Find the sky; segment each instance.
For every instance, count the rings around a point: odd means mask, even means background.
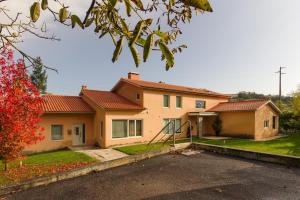
[[[296,89],[300,81],[300,0],[250,0],[246,1],[236,0],[209,0],[215,12],[194,16],[190,24],[182,25],[183,33],[177,42],[187,44],[188,48],[182,54],[176,54],[174,67],[170,71],[165,71],[165,63],[160,61],[160,54],[154,52],[148,62],[142,64],[137,69],[129,52],[126,48],[116,63],[111,62],[114,46],[109,38],[100,39],[93,33],[92,29],[83,31],[78,29],[74,30],[55,23],[47,28],[62,40],[58,42],[50,41],[29,37],[18,46],[33,56],[41,56],[44,64],[58,69],[59,73],[48,71],[48,92],[55,94],[78,95],[82,85],[87,85],[89,89],[110,90],[121,77],[126,77],[128,72],[132,71],[140,73],[142,80],[161,81],[168,83],[193,87],[206,88],[214,91],[232,94],[241,91],[248,91],[269,94],[278,94],[278,76],[275,72],[282,66],[286,67],[282,79],[282,86],[283,94],[289,94]],[[7,7],[15,11],[21,8],[26,8],[27,13],[29,4],[23,3],[18,0],[11,0]],[[85,12],[86,4],[76,0],[71,8],[77,12]]]

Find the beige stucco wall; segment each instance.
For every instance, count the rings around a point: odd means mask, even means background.
[[[227,136],[245,138],[254,138],[255,132],[255,113],[254,111],[250,111],[248,112],[224,112],[220,113],[220,115],[222,122],[222,129],[221,136]]]
[[[42,116],[42,120],[39,127],[43,127],[46,129],[43,133],[45,139],[38,143],[27,147],[24,152],[33,152],[46,151],[64,148],[72,145],[72,141],[73,127],[76,124],[85,124],[86,130],[85,135],[86,133],[86,145],[94,145],[94,141],[93,114],[66,114],[61,113],[57,114],[45,114]],[[59,141],[55,141],[51,140],[51,125],[59,125],[63,125],[63,129],[64,139]]]
[[[216,98],[212,97],[206,97],[194,95],[172,93],[170,92],[156,91],[152,91],[144,90],[143,95],[143,104],[146,110],[142,111],[108,111],[105,116],[106,132],[105,147],[117,145],[127,144],[131,143],[144,142],[151,140],[163,127],[163,118],[181,118],[182,122],[183,123],[188,120],[187,112],[195,112],[204,111],[213,106],[223,101],[227,101],[227,99]],[[141,137],[124,138],[116,139],[112,139],[112,119],[143,119],[143,136]],[[195,100],[206,100],[206,109],[199,109],[195,108]],[[170,95],[170,108],[163,108],[163,94],[167,94]],[[176,108],[176,96],[178,95],[182,96],[182,108]],[[187,131],[187,126],[182,129],[185,134]],[[194,122],[194,126],[193,133],[197,130]],[[182,135],[183,137],[186,135]]]
[[[116,93],[137,104],[143,106],[143,91],[142,89],[132,85],[124,83],[121,83],[121,84],[117,90],[116,89]],[[137,94],[140,94],[140,100],[137,99]]]
[[[261,139],[274,136],[278,134],[279,126],[279,120],[278,113],[273,110],[269,105],[267,105],[256,111],[255,116],[255,139]],[[274,130],[273,128],[273,121],[272,117],[275,116],[276,116],[276,126]],[[268,128],[264,128],[264,122],[265,120],[269,120],[269,126]]]

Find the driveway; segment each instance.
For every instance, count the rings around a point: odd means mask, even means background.
[[[278,165],[266,163],[233,158],[205,152],[202,152],[197,154],[188,156],[182,155],[166,155],[146,160],[133,164],[112,169],[97,173],[51,184],[47,186],[38,187],[5,197],[11,199],[18,199],[22,200],[27,199],[33,200],[56,199],[86,200],[125,199],[173,199],[202,199],[206,200],[225,199],[236,199],[240,200],[251,199],[263,199],[267,200],[280,199],[289,199],[291,200],[300,199],[300,169],[286,167]]]

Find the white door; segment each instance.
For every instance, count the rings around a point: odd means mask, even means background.
[[[198,117],[198,137],[202,137],[203,135],[203,117]]]
[[[73,130],[73,134],[72,134],[73,136],[72,141],[74,146],[80,145],[84,144],[83,140],[84,142],[83,125],[81,124],[76,124],[75,126],[74,124]]]

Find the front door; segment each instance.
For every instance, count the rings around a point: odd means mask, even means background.
[[[202,137],[203,135],[203,117],[197,117],[198,119],[197,118],[198,131],[197,129],[198,133],[198,137]]]
[[[76,124],[75,126],[74,124],[73,131],[73,136],[72,141],[74,146],[81,145],[83,145],[85,141],[84,127],[83,124]]]

